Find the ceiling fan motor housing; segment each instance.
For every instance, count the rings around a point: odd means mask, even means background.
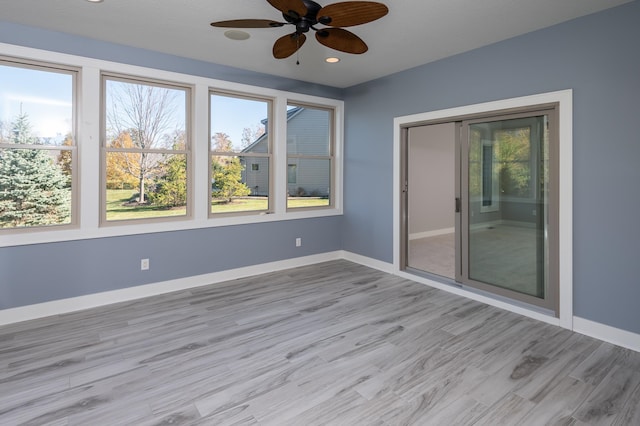
[[[317,15],[322,7],[317,3],[311,0],[302,0],[307,9],[307,13],[305,16],[301,16],[296,12],[291,10],[287,13],[283,13],[283,16],[286,21],[296,26],[296,33],[299,34],[308,32],[311,28],[319,22],[326,25],[332,20],[328,17],[322,17],[318,19]]]

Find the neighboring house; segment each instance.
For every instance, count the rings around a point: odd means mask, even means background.
[[[324,197],[329,196],[330,188],[330,169],[324,161],[311,158],[301,158],[296,156],[301,155],[306,156],[327,155],[330,128],[326,122],[326,113],[321,110],[296,107],[288,110],[287,115],[287,172],[288,192],[289,196],[305,196]],[[268,195],[269,176],[268,159],[256,157],[241,157],[241,161],[244,167],[242,180],[252,191],[251,195],[264,196]],[[268,136],[266,132],[241,152],[245,153],[268,153]],[[265,118],[262,122],[265,129],[269,129]]]
[[[241,156],[240,161],[243,167],[242,176],[242,182],[246,184],[251,190],[251,195],[258,196],[269,196],[269,159],[264,157],[247,157]],[[268,153],[268,120],[264,118],[261,122],[266,132],[243,150],[242,153],[252,152],[253,153]]]

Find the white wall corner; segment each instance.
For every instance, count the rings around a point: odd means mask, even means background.
[[[341,252],[343,259],[356,263],[387,273],[392,274],[394,273],[393,264],[375,259],[357,254],[352,252],[346,251]]]

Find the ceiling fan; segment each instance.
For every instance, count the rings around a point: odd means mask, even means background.
[[[381,3],[369,1],[348,1],[331,4],[324,7],[311,0],[267,0],[272,6],[281,11],[285,22],[280,22],[264,19],[245,19],[221,21],[210,23],[214,27],[237,28],[275,28],[290,24],[295,26],[295,31],[279,38],[273,46],[273,56],[278,59],[287,58],[297,51],[306,41],[306,34],[311,29],[315,31],[315,37],[323,45],[336,50],[353,54],[361,54],[367,51],[368,47],[362,39],[353,33],[342,28],[371,22],[385,16],[388,12],[387,6]],[[324,26],[317,29],[318,23]]]

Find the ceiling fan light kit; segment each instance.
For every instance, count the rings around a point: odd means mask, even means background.
[[[350,31],[340,28],[359,25],[374,21],[384,16],[389,12],[387,6],[381,3],[369,1],[348,1],[331,4],[324,7],[311,0],[267,0],[272,6],[281,12],[285,22],[280,22],[263,19],[244,19],[212,22],[211,26],[225,28],[276,28],[288,25],[295,25],[295,31],[277,39],[272,50],[273,56],[278,59],[283,59],[288,57],[299,50],[306,41],[306,35],[310,30],[314,30],[316,40],[324,46],[343,52],[353,54],[361,54],[367,51],[368,47],[362,39]],[[318,28],[317,24],[324,25]]]

